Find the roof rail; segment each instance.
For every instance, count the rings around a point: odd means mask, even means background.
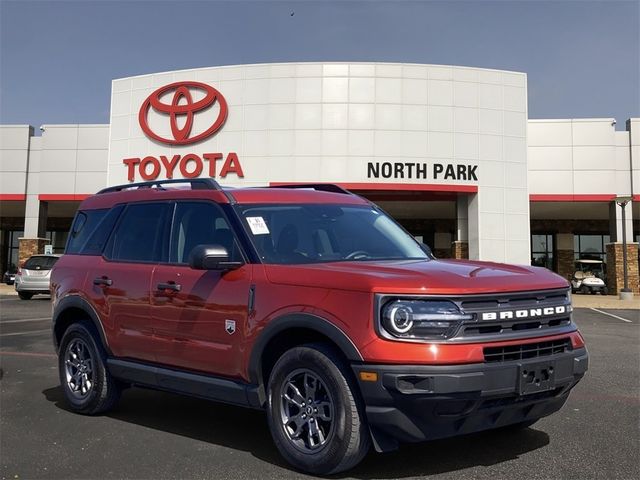
[[[222,190],[219,184],[214,180],[210,178],[197,178],[193,179],[181,179],[163,180],[124,184],[105,188],[97,192],[97,194],[101,194],[121,191],[131,189],[143,189],[155,187],[159,189],[164,189],[162,185],[173,184],[190,184],[192,190]]]
[[[211,178],[195,178],[193,179],[180,179],[162,180],[134,183],[119,185],[105,188],[97,192],[97,195],[107,193],[118,192],[131,189],[145,189],[156,188],[160,190],[167,190],[162,186],[173,184],[189,184],[192,190],[216,190],[222,192],[232,205],[237,202],[229,191],[223,189],[216,181]]]
[[[275,188],[298,189],[312,189],[317,191],[321,191],[335,193],[353,195],[353,193],[335,184],[306,184],[279,184],[270,186],[269,188]]]

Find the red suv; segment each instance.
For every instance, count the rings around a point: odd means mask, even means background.
[[[210,178],[133,184],[108,188],[82,202],[72,226],[65,254],[52,272],[53,330],[62,387],[72,410],[93,415],[114,408],[123,387],[136,386],[182,393],[266,411],[274,442],[285,459],[299,469],[318,474],[337,473],[358,464],[372,444],[377,451],[390,451],[405,442],[417,442],[507,426],[521,429],[560,409],[587,369],[588,357],[584,342],[573,321],[569,284],[547,269],[471,261],[439,260],[375,205],[334,185],[310,185],[273,188],[223,189]]]

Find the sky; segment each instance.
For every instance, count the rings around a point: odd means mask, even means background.
[[[640,117],[640,0],[574,1],[482,1],[240,1],[116,1],[104,0],[60,1],[0,0],[0,124],[21,124],[108,123],[111,79],[179,69],[236,64],[297,61],[377,61],[458,65],[522,71],[528,74],[529,118],[616,117],[617,129],[623,131],[626,118]]]

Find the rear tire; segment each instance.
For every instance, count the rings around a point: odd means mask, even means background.
[[[106,367],[106,354],[94,335],[92,326],[84,322],[71,324],[62,337],[58,354],[58,362],[60,381],[67,402],[71,409],[79,414],[94,415],[113,409],[119,400],[121,388]]]
[[[33,294],[32,293],[22,292],[18,292],[18,295],[21,300],[30,300],[33,296]]]
[[[347,470],[359,463],[369,450],[370,436],[358,391],[350,371],[336,352],[324,344],[310,344],[294,348],[284,353],[276,363],[269,378],[267,414],[269,426],[275,443],[282,456],[293,466],[305,472],[322,475],[332,474]]]

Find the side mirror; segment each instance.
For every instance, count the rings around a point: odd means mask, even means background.
[[[242,266],[243,262],[237,262],[230,261],[228,252],[223,246],[217,245],[197,245],[191,252],[189,256],[189,264],[192,269],[201,270],[230,270],[238,268]]]

